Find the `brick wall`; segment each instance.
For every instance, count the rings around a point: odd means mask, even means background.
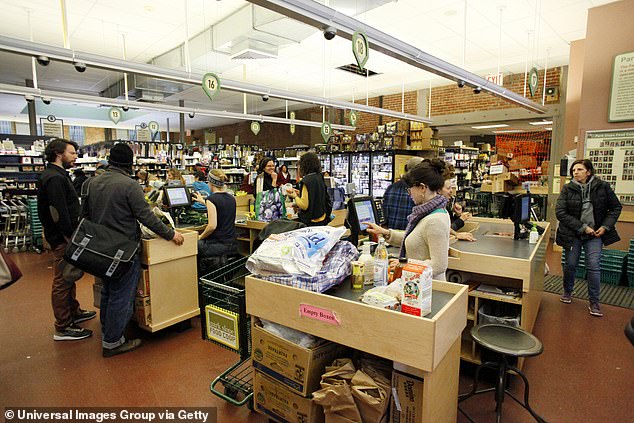
[[[431,92],[432,120],[434,116],[474,112],[477,111],[513,108],[517,106],[500,98],[484,92],[475,95],[470,87],[459,88],[455,83],[447,86],[432,88]],[[523,95],[524,89],[524,73],[519,74],[514,74],[505,76],[503,86],[518,94]],[[547,75],[546,87],[556,87],[560,88],[562,68],[554,68],[548,70]],[[543,87],[543,78],[544,70],[539,70],[539,81],[537,93],[531,98],[528,88],[526,90],[528,99],[541,103]],[[558,101],[553,102],[546,102],[546,104],[558,103]],[[429,107],[428,103],[425,107]]]

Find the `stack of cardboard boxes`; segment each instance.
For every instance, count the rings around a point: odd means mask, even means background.
[[[498,160],[494,161],[495,155],[491,157],[490,178],[482,183],[481,190],[483,192],[490,192],[495,193],[513,191],[519,183],[517,176],[513,173],[511,173],[506,163],[497,164],[493,164]]]

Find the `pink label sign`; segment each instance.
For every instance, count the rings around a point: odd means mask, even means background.
[[[333,311],[324,309],[310,305],[306,304],[300,304],[300,316],[322,321],[331,324],[336,325],[340,325],[340,323]]]

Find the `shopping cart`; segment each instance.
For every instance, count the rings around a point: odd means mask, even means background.
[[[26,251],[28,243],[30,243],[30,225],[27,218],[28,213],[28,209],[26,205],[18,199],[7,199],[0,201],[0,223],[3,228],[2,232],[3,238],[3,247],[5,252],[11,252]]]
[[[249,273],[245,266],[248,256],[231,262],[219,269],[199,279],[199,302],[201,310],[201,316],[202,338],[233,351],[239,353],[239,360],[233,365],[213,380],[210,385],[210,391],[217,396],[234,405],[240,406],[246,404],[252,410],[253,382],[251,359],[251,348],[250,317],[246,314],[245,291],[245,278]],[[222,384],[222,391],[217,386]]]

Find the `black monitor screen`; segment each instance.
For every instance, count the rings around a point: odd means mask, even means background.
[[[375,215],[372,200],[369,198],[359,201],[352,201],[355,208],[359,223],[360,230],[365,231],[367,227],[367,222],[376,223]]]
[[[520,197],[519,202],[520,200],[520,218],[521,222],[526,222],[530,220],[530,197],[528,195]]]
[[[164,190],[167,201],[168,207],[182,207],[189,206],[191,203],[186,187],[182,186],[165,186]]]

